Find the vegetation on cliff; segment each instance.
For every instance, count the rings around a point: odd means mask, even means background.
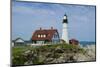
[[[15,47],[13,47],[12,50],[12,64],[15,65],[28,65],[33,64],[31,65],[41,64],[45,64],[60,63],[71,62],[75,62],[82,61],[77,58],[80,58],[81,55],[84,59],[84,56],[86,58],[85,54],[86,56],[86,51],[82,48],[79,47],[79,46],[67,44],[53,44],[51,45],[37,46],[23,46],[19,47],[21,46]],[[84,60],[82,60],[84,61],[86,61]],[[87,61],[87,58],[86,60]]]

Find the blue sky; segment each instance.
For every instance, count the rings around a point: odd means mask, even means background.
[[[74,38],[80,41],[95,41],[95,6],[88,6],[76,5],[60,4],[55,4],[39,3],[23,2],[17,2],[13,1],[12,4],[12,39],[14,39],[18,37],[20,37],[24,39],[25,40],[29,40],[32,36],[33,32],[41,27],[44,29],[46,28],[47,29],[51,28],[51,26],[57,29],[58,29],[58,31],[61,37],[62,31],[62,20],[65,13],[67,14],[68,18],[68,30],[69,36],[68,34],[69,39]]]

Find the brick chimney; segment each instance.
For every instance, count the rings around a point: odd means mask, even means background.
[[[42,30],[42,27],[40,27],[40,30]]]
[[[51,30],[53,30],[53,27],[51,27]]]

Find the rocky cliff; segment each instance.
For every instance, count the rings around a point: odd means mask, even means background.
[[[79,46],[64,44],[59,44],[55,45],[56,44],[52,45],[46,45],[42,46],[30,47],[31,46],[24,47],[20,49],[16,48],[18,47],[13,48],[13,58],[12,56],[13,65],[28,65],[33,64],[31,65],[42,64],[47,64],[62,63],[73,62],[88,61],[94,61],[95,59],[95,50],[93,53],[92,49],[88,49],[87,47],[83,48],[79,47]],[[94,47],[93,49],[95,49]],[[17,49],[19,50],[16,50]]]

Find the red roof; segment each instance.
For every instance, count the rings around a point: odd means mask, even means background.
[[[45,30],[39,29],[41,30],[37,30],[33,33],[32,40],[47,40],[51,41],[54,34],[57,32],[58,36],[59,36],[57,29],[43,29]],[[46,35],[46,37],[38,37],[38,35]]]
[[[70,40],[69,41],[70,44],[78,45],[79,43],[79,41],[75,39],[72,39]]]

